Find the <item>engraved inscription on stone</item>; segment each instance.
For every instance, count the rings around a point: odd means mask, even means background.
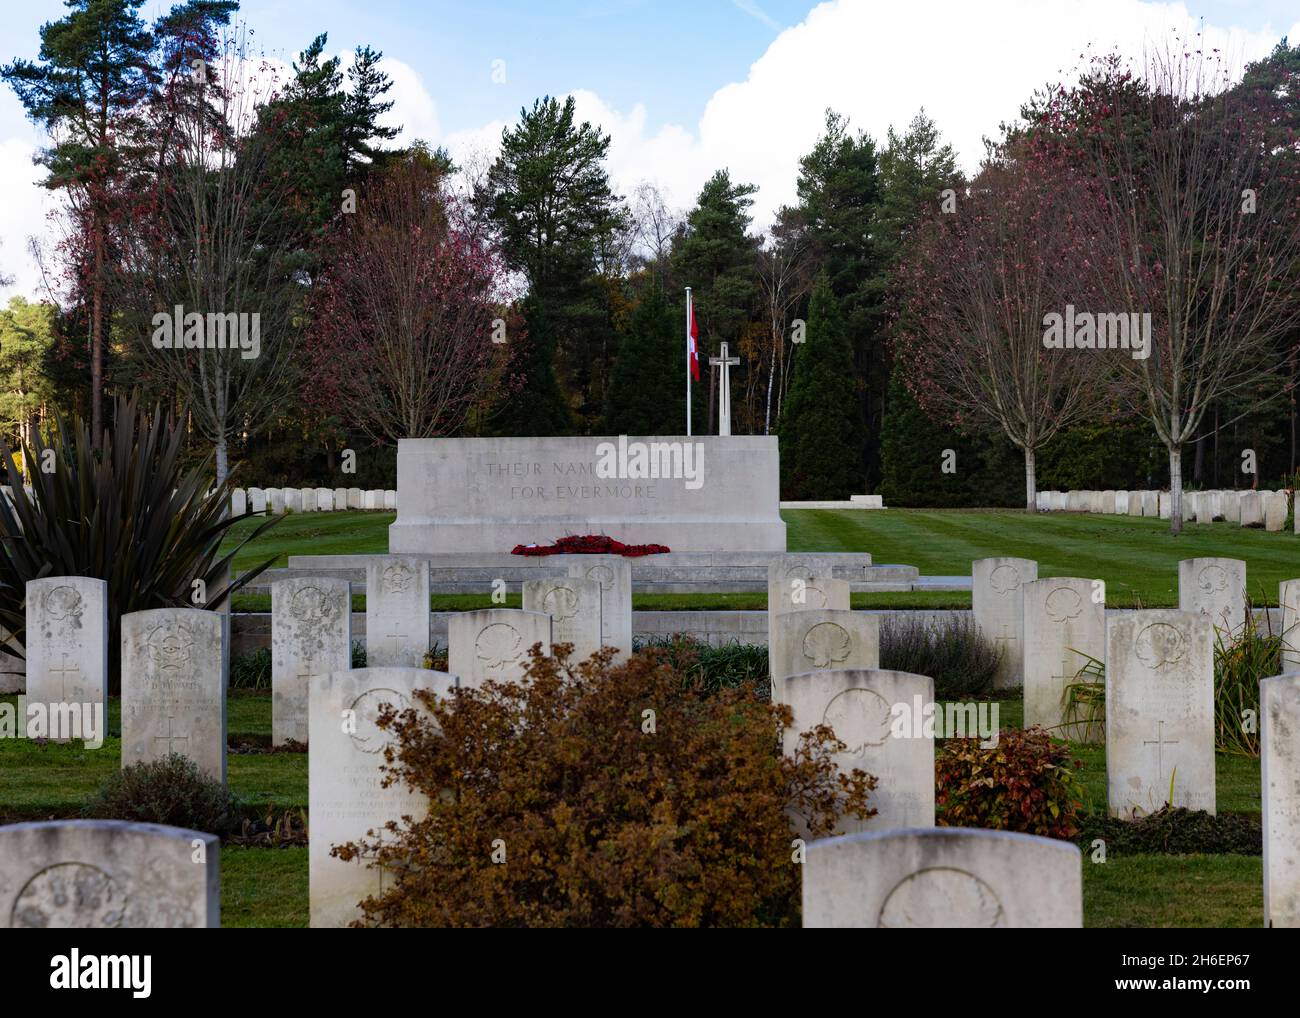
[[[834,696],[824,711],[823,723],[831,727],[838,739],[847,746],[846,755],[860,757],[867,749],[882,746],[890,736],[891,706],[878,692],[863,688],[849,688]]]
[[[1004,921],[1003,909],[996,895],[988,885],[968,872],[953,868],[940,867],[918,871],[908,876],[892,889],[882,905],[877,924],[878,928],[991,928],[1003,926]]]
[[[834,664],[846,660],[850,652],[852,643],[850,635],[843,627],[836,623],[824,622],[811,627],[805,635],[802,644],[803,655],[818,669],[828,668]]]
[[[392,737],[377,725],[381,704],[390,704],[399,711],[407,709],[410,705],[408,698],[394,690],[380,687],[368,690],[360,695],[351,705],[356,730],[349,733],[354,747],[360,752],[370,754],[379,753]]]
[[[415,578],[414,572],[404,563],[391,563],[383,570],[383,583],[386,591],[392,593],[406,593],[410,588]]]
[[[1186,639],[1178,628],[1167,623],[1159,622],[1148,626],[1140,632],[1135,642],[1135,651],[1140,660],[1149,667],[1158,668],[1177,662],[1182,658],[1186,648]]]
[[[71,620],[75,623],[79,620],[82,614],[82,596],[73,586],[61,585],[47,591],[43,600],[45,613],[48,620],[55,621]]]
[[[494,623],[484,628],[479,634],[475,643],[475,653],[477,658],[485,663],[487,670],[499,670],[509,663],[517,661],[522,649],[522,637],[518,630],[506,623]]]
[[[121,925],[126,906],[125,896],[110,875],[90,863],[68,862],[47,867],[30,878],[15,898],[10,925],[14,928],[115,928]]]

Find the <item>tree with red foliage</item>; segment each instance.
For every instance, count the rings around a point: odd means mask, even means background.
[[[520,325],[506,308],[505,271],[496,251],[465,229],[436,162],[417,151],[387,167],[358,198],[356,213],[340,214],[325,244],[327,264],[312,301],[314,323],[308,354],[309,398],[326,408],[341,408],[348,419],[377,441],[454,434],[493,389],[505,384],[509,342],[519,338]]]

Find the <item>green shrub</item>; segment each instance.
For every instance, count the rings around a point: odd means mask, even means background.
[[[271,688],[272,672],[272,660],[270,648],[260,648],[236,657],[230,664],[230,689],[263,690]]]
[[[1083,765],[1078,759],[1071,763],[1067,747],[1053,742],[1045,730],[1036,725],[1026,730],[1003,730],[996,747],[985,748],[975,739],[947,739],[936,754],[936,825],[1004,830],[1065,839],[1073,838],[1078,832],[1083,788],[1073,772]]]
[[[204,580],[207,606],[214,608],[270,565],[272,558],[231,580],[225,574],[236,553],[279,520],[272,516],[243,535],[223,554],[220,547],[231,525],[249,516],[231,516],[228,510],[233,478],[215,486],[210,455],[193,468],[184,467],[185,415],[174,417],[158,408],[146,413],[133,397],[116,399],[100,443],[92,440],[90,423],[74,416],[69,422],[58,416],[46,433],[36,430],[21,452],[31,493],[18,483],[12,487],[11,501],[0,498],[0,625],[22,638],[26,581],[47,576],[85,576],[106,580],[108,589],[110,676],[115,687],[120,680],[120,617],[126,613],[166,607],[194,607],[194,580]],[[20,474],[9,448],[0,441],[0,465],[9,479]]]
[[[366,645],[364,640],[353,640],[351,650],[351,667],[355,669],[358,668],[363,668],[367,666],[367,654]]]
[[[1265,629],[1262,633],[1251,621],[1254,616],[1252,603],[1247,599],[1245,624],[1235,639],[1225,640],[1222,632],[1216,628],[1215,635],[1214,689],[1216,736],[1216,749],[1224,752],[1255,757],[1259,757],[1260,679],[1279,674],[1281,667],[1282,636],[1273,634],[1270,615],[1264,613]],[[1256,721],[1249,731],[1244,723],[1248,710]]]
[[[97,819],[114,819],[162,824],[220,835],[229,834],[238,828],[240,820],[237,800],[223,784],[200,770],[195,762],[180,754],[174,753],[160,760],[133,764],[112,773],[84,809],[85,817]]]
[[[684,683],[707,694],[753,682],[756,695],[765,698],[770,697],[770,686],[767,648],[761,645],[730,643],[715,647],[692,637],[678,634],[668,637],[655,638],[636,642],[636,648],[655,648],[665,655],[671,666],[682,674]]]
[[[999,653],[990,641],[986,639],[969,616],[955,616],[953,622],[947,625],[928,622],[918,613],[892,617],[882,628],[880,639],[880,665],[883,669],[903,671],[931,677],[935,682],[935,699],[953,699],[980,694],[990,689],[999,661]]]
[[[1212,814],[1166,805],[1158,811],[1132,819],[1110,817],[1104,814],[1089,814],[1083,817],[1075,842],[1086,854],[1096,838],[1104,841],[1108,857],[1121,854],[1212,854],[1229,853],[1259,856],[1262,852],[1262,817],[1258,815],[1233,813]]]

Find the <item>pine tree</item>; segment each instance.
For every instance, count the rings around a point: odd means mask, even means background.
[[[674,310],[658,288],[652,288],[634,310],[628,331],[619,348],[608,395],[602,429],[607,435],[671,435],[683,433],[685,425],[684,360],[684,337]]]
[[[521,306],[527,332],[522,358],[512,364],[512,370],[524,376],[524,382],[521,390],[508,396],[492,419],[489,427],[498,435],[523,437],[568,435],[573,433],[573,418],[555,373],[553,320],[545,306],[531,295]]]
[[[796,354],[791,381],[779,422],[782,498],[800,500],[845,499],[865,487],[861,459],[864,431],[860,407],[855,391],[852,349],[845,333],[838,304],[831,291],[828,277],[820,275],[812,293],[805,341]]]

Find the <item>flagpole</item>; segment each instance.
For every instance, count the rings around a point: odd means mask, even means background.
[[[686,434],[690,438],[692,434],[691,381],[691,333],[690,335],[692,304],[691,288],[686,286],[686,321],[685,325],[686,341]]]

